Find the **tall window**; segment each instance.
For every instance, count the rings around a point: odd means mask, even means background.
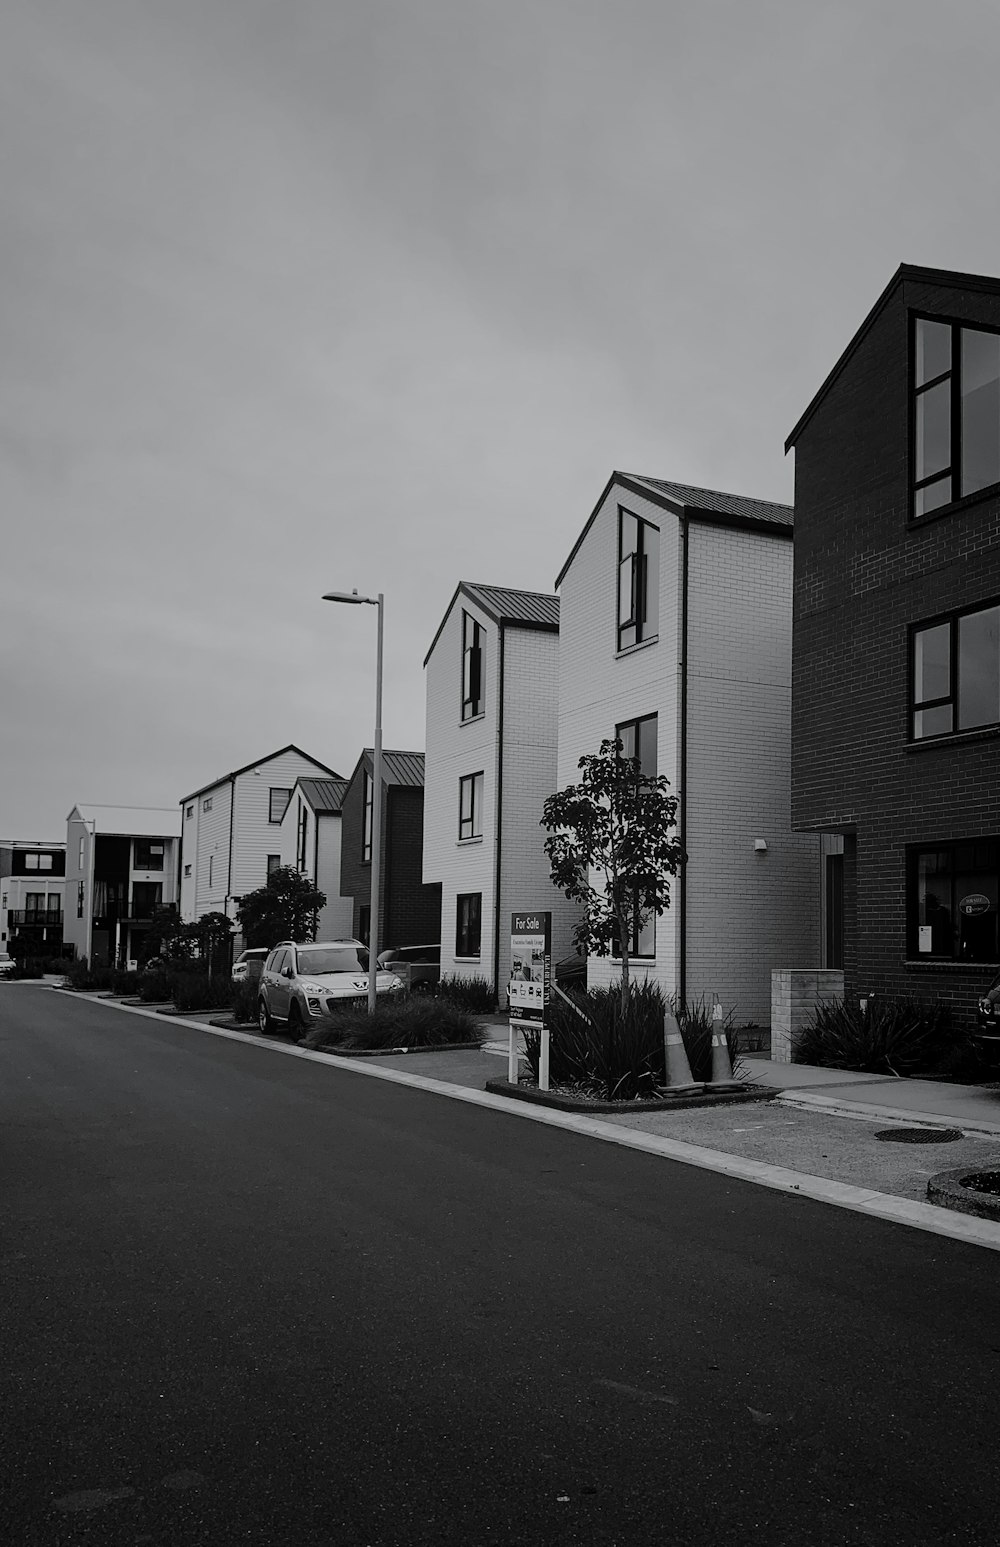
[[[268,854],[266,858],[266,874],[269,876],[280,867],[281,862],[281,858],[280,854]]]
[[[908,856],[907,952],[912,958],[933,957],[994,964],[1000,956],[1000,940],[998,936],[998,901],[1000,897],[1000,839],[988,838],[909,849]]]
[[[616,737],[622,744],[622,757],[638,759],[641,778],[655,778],[657,774],[657,751],[658,715],[652,715],[616,725]],[[655,957],[655,913],[634,922],[628,955],[642,959]],[[620,941],[614,945],[614,955],[621,956]]]
[[[916,626],[911,633],[911,738],[917,740],[1000,723],[1000,604],[962,613],[930,624]]]
[[[482,837],[482,810],[484,773],[480,772],[460,778],[459,825],[459,836],[460,840]]]
[[[269,823],[274,824],[280,823],[284,816],[291,798],[291,789],[272,787],[269,791]]]
[[[194,808],[193,804],[187,804],[185,812],[185,820],[190,820],[193,816]]]
[[[209,854],[208,863],[208,885],[211,890],[213,883],[214,856]]]
[[[373,781],[366,769],[363,774],[363,823],[362,846],[362,861],[366,863],[371,861],[373,814]]]
[[[484,713],[483,663],[484,629],[471,615],[463,611],[462,721],[468,720]]]
[[[919,517],[1000,482],[1000,332],[918,317],[914,322],[913,365],[913,516]]]
[[[209,813],[213,808],[213,797],[209,796],[204,798],[202,804],[203,813]]]
[[[300,872],[304,872],[306,868],[306,861],[308,837],[308,809],[300,799],[297,822],[298,826],[297,849],[297,865]]]
[[[619,507],[618,578],[618,649],[622,650],[642,641],[655,637],[658,633],[659,573],[659,528]]]
[[[481,950],[481,893],[459,894],[457,898],[456,929],[456,956],[462,958],[479,958]]]

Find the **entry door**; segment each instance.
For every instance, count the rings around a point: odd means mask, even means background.
[[[843,969],[844,905],[844,857],[842,853],[826,855],[825,894],[825,967],[832,969]]]

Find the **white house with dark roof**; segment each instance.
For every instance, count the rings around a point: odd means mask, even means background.
[[[560,593],[558,786],[577,780],[579,758],[616,734],[651,773],[666,775],[679,799],[679,832],[688,861],[672,885],[670,906],[632,941],[637,971],[688,1000],[718,996],[739,1022],[770,1020],[770,971],[819,961],[820,855],[818,838],[792,833],[790,826],[790,774],[793,509],[785,505],[614,472],[555,582]],[[591,985],[610,983],[621,970],[613,958],[591,958],[588,970]]]
[[[528,907],[553,914],[553,954],[556,959],[570,954],[577,911],[551,884],[540,821],[544,799],[556,790],[560,606],[557,596],[461,581],[454,593],[426,656],[426,744],[423,876],[441,885],[441,973],[485,977],[503,993],[510,974],[510,913]]]
[[[296,780],[280,828],[280,848],[272,859],[282,866],[293,867],[326,895],[327,902],[318,915],[316,938],[322,940],[350,937],[353,929],[353,897],[341,895],[342,809],[348,780],[301,777]]]
[[[199,787],[180,802],[182,846],[180,890],[180,910],[183,921],[192,922],[208,912],[223,912],[233,919],[241,896],[265,885],[268,873],[281,858],[281,827],[296,781],[301,777],[339,779],[336,772],[291,744]]]

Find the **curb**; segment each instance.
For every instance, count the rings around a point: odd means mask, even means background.
[[[944,1127],[960,1130],[965,1137],[1000,1137],[1000,1121],[993,1123],[983,1119],[966,1120],[954,1114],[940,1114],[859,1102],[852,1102],[805,1092],[793,1094],[786,1091],[779,1093],[779,1101],[784,1105],[822,1111],[830,1115],[876,1121],[901,1122],[914,1127]],[[1000,1118],[1000,1103],[998,1103],[998,1118]]]
[[[556,1091],[542,1092],[534,1085],[514,1084],[504,1078],[486,1080],[485,1089],[494,1094],[565,1112],[588,1114],[643,1115],[649,1113],[742,1104],[772,1100],[781,1093],[776,1088],[760,1085],[748,1085],[744,1091],[716,1092],[642,1100],[614,1101],[588,1100]]]

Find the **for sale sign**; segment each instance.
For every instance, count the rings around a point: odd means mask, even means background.
[[[511,976],[509,990],[509,1016],[514,1020],[544,1025],[551,971],[551,912],[513,912],[511,919]]]

